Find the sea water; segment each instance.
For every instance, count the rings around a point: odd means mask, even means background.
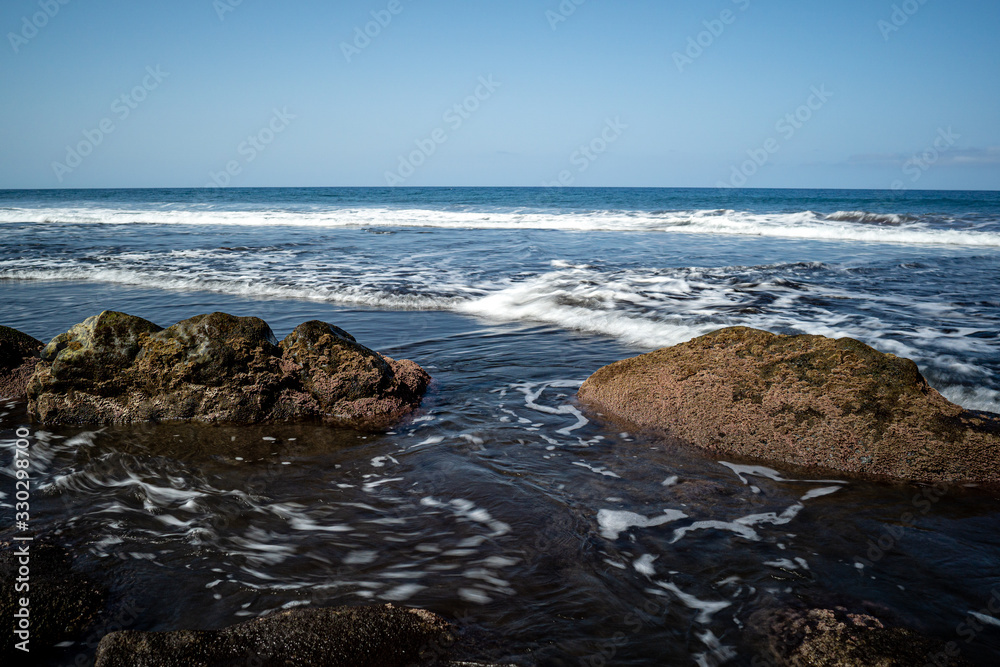
[[[19,402],[3,408],[0,507],[12,513],[14,430],[24,424],[33,432],[33,529],[73,549],[79,568],[112,590],[112,604],[143,608],[132,629],[218,628],[283,608],[388,601],[429,608],[501,638],[507,656],[551,665],[750,664],[756,654],[742,634],[754,611],[775,601],[876,608],[887,618],[960,645],[967,659],[989,662],[1000,656],[1000,627],[985,621],[970,642],[955,629],[1000,591],[1000,504],[974,489],[953,489],[941,497],[918,486],[879,484],[700,453],[675,442],[627,432],[583,410],[573,398],[579,383],[604,364],[732,325],[851,338],[916,361],[933,387],[969,409],[1000,411],[1000,194],[979,192],[498,188],[311,189],[0,191],[0,321],[45,341],[103,309],[121,310],[164,325],[214,310],[265,318],[279,338],[309,318],[330,321],[390,357],[414,359],[435,378],[420,411],[386,435],[303,424],[246,427],[161,424],[102,429],[31,425]],[[63,648],[67,661],[88,649],[80,644]],[[907,511],[917,519],[898,529]]]

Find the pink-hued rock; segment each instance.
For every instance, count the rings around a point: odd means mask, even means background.
[[[323,667],[402,667],[419,664],[430,664],[429,658],[438,658],[458,641],[449,622],[431,612],[387,605],[327,608],[284,611],[215,631],[144,632],[127,630],[110,633],[102,639],[97,650],[96,667],[178,667],[192,665],[295,665]]]
[[[953,667],[968,667],[969,663],[961,659],[944,643],[905,628],[886,625],[879,619],[867,613],[853,613],[842,607],[831,608],[763,610],[752,615],[747,633],[759,649],[755,664],[771,665],[775,667],[793,667],[801,665],[820,667],[906,667],[936,664],[933,659],[939,655],[948,657],[947,664]]]
[[[11,399],[24,398],[28,381],[33,373],[35,365],[38,361],[37,355],[43,346],[42,342],[15,329],[0,325],[0,398]]]
[[[516,667],[513,665],[479,661],[476,657],[503,649],[487,647],[442,617],[427,610],[384,604],[280,611],[218,630],[182,630],[163,632],[150,632],[126,630],[109,633],[100,640],[95,657],[95,667],[171,667],[252,665],[267,667]]]
[[[742,326],[717,331],[682,344],[614,363],[598,370],[580,387],[579,400],[592,409],[636,427],[667,432],[707,450],[805,466],[817,466],[851,473],[920,481],[953,481],[1000,482],[1000,415],[971,412],[953,404],[928,385],[912,361],[885,354],[851,338],[832,339],[820,336],[783,336]]]
[[[63,333],[45,347],[28,388],[29,408],[34,418],[44,423],[125,423],[168,420],[251,423],[304,418],[320,418],[331,424],[368,429],[386,429],[418,405],[431,378],[413,362],[392,360],[357,343],[351,335],[336,327],[319,321],[304,322],[279,344],[263,319],[215,313],[196,316],[164,329],[141,318],[106,310]]]

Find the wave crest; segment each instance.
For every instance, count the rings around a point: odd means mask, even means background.
[[[874,213],[863,211],[839,211],[834,213],[824,216],[825,220],[840,222],[853,222],[897,226],[905,223],[918,221],[916,217],[904,214],[894,214]]]

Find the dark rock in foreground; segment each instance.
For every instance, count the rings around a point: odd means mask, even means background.
[[[448,662],[453,648],[457,641],[452,626],[439,616],[424,610],[401,608],[389,604],[381,606],[347,607],[285,611],[216,631],[137,632],[123,631],[108,634],[99,644],[95,667],[186,667],[228,665],[339,667],[403,667],[411,665],[477,665],[481,663]]]
[[[43,348],[43,343],[15,329],[0,325],[0,398],[23,398],[25,394],[27,385],[38,359],[38,352]]]
[[[251,423],[314,417],[333,424],[368,429],[386,429],[419,404],[430,377],[414,362],[391,360],[358,343],[349,333],[329,324],[313,320],[299,326],[279,344],[264,320],[218,313],[196,316],[164,329],[144,319],[107,310],[78,324],[46,345],[28,386],[29,410],[34,418],[44,423],[127,423],[167,420]]]
[[[887,627],[879,619],[867,614],[849,612],[844,607],[833,609],[786,610],[759,612],[752,617],[750,635],[755,636],[760,653],[753,664],[777,667],[808,665],[816,667],[920,667],[927,665],[941,664],[956,667],[968,667],[969,663],[961,659],[956,643],[946,645],[900,627]]]
[[[580,388],[579,399],[597,411],[641,428],[665,431],[705,449],[805,466],[817,466],[853,473],[920,481],[957,481],[1000,482],[1000,416],[968,411],[950,402],[929,386],[912,361],[885,354],[851,338],[831,339],[820,336],[785,336],[743,327],[726,328],[676,346],[611,364],[595,372]]]
[[[44,654],[60,643],[77,639],[96,621],[104,608],[106,595],[97,585],[84,576],[71,570],[72,560],[67,551],[53,544],[36,541],[0,541],[0,581],[3,585],[0,591],[0,623],[4,629],[4,643],[0,651],[0,662],[7,664],[31,664],[33,656]],[[18,650],[14,645],[24,640],[13,631],[18,627],[14,615],[21,613],[20,598],[29,599],[29,653]],[[26,590],[16,590],[19,583],[29,585]],[[19,570],[27,566],[27,577]],[[27,555],[23,555],[22,550],[27,544]]]

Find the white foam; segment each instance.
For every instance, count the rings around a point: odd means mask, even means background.
[[[685,593],[681,589],[671,582],[655,581],[657,585],[673,593],[678,597],[683,604],[689,608],[700,611],[695,621],[704,625],[710,622],[712,615],[725,608],[730,607],[732,603],[725,601],[719,601],[713,602],[701,600],[692,595]]]
[[[492,599],[483,591],[477,588],[464,587],[457,590],[458,594],[461,599],[471,603],[484,605],[492,602]]]
[[[512,388],[524,394],[526,407],[542,413],[556,415],[571,415],[576,418],[576,423],[557,430],[557,434],[566,435],[588,424],[589,420],[572,404],[564,404],[553,407],[537,403],[543,392],[550,387],[563,388],[578,388],[583,381],[563,380],[558,380],[544,383],[525,383],[512,385]]]
[[[378,468],[384,467],[388,461],[390,461],[395,464],[398,464],[398,461],[390,455],[375,457],[371,460],[371,466]]]
[[[746,525],[735,522],[729,522],[717,520],[704,520],[694,522],[687,526],[675,530],[671,543],[675,543],[684,537],[688,533],[700,530],[715,529],[733,532],[740,536],[752,541],[759,541],[760,537],[754,529]]]
[[[788,479],[783,477],[781,473],[775,470],[764,466],[737,464],[724,461],[718,461],[721,465],[730,469],[745,484],[749,483],[745,475],[763,477],[780,482],[812,483],[835,484],[847,484],[847,482],[842,480],[818,480]]]
[[[205,208],[199,210],[139,209],[118,209],[95,207],[51,208],[22,208],[0,209],[0,223],[11,222],[109,224],[218,225],[272,227],[289,226],[329,228],[374,227],[466,229],[532,229],[588,231],[636,231],[735,236],[764,236],[777,238],[910,244],[940,244],[991,247],[1000,247],[1000,234],[987,231],[934,228],[901,214],[882,214],[859,212],[838,212],[827,215],[807,211],[792,213],[753,213],[728,210],[636,211],[565,211],[543,210],[528,211],[478,210],[451,211],[388,207],[285,210],[225,210]]]
[[[651,576],[655,575],[655,570],[653,563],[660,557],[650,554],[644,554],[633,562],[633,566],[636,571],[647,576]]]
[[[346,565],[360,565],[373,563],[377,558],[379,552],[372,550],[353,550],[341,560]]]
[[[940,393],[949,400],[967,409],[996,413],[1000,413],[1000,391],[982,387],[954,386],[944,386],[939,389]]]
[[[803,558],[798,557],[793,560],[789,559],[779,559],[772,561],[767,561],[763,562],[763,565],[789,570],[809,569],[807,562]]]
[[[419,584],[411,583],[398,586],[380,595],[380,598],[391,601],[403,601],[407,600],[427,587]]]
[[[350,525],[340,524],[323,525],[312,519],[301,515],[297,515],[288,517],[288,525],[295,530],[315,532],[322,532],[341,533],[354,531]]]
[[[969,615],[986,624],[995,626],[1000,627],[1000,620],[992,616],[986,615],[979,612],[971,611],[970,610]]]
[[[511,526],[501,521],[495,520],[487,510],[476,506],[474,502],[466,499],[456,499],[446,503],[431,497],[421,498],[421,506],[446,509],[459,518],[482,524],[490,528],[491,532],[488,537],[499,537],[511,533]]]
[[[362,489],[367,492],[372,492],[378,487],[383,485],[400,481],[405,481],[405,479],[401,477],[397,478],[386,478],[364,483]]]
[[[700,667],[717,667],[728,662],[738,655],[734,647],[723,645],[710,629],[696,634],[698,638],[709,650],[705,653],[699,653],[694,655],[696,664]]]
[[[632,527],[639,527],[643,528],[657,526],[688,517],[685,513],[672,509],[664,510],[664,514],[648,517],[630,511],[602,509],[598,513],[597,518],[601,531],[602,536],[611,540],[617,539],[621,533]]]
[[[606,469],[606,467],[600,466],[596,466],[583,462],[572,462],[572,465],[580,466],[600,475],[620,479],[620,476],[613,472]]]
[[[842,489],[844,487],[836,486],[826,487],[810,490],[799,499],[804,502],[804,501],[834,493]]]

